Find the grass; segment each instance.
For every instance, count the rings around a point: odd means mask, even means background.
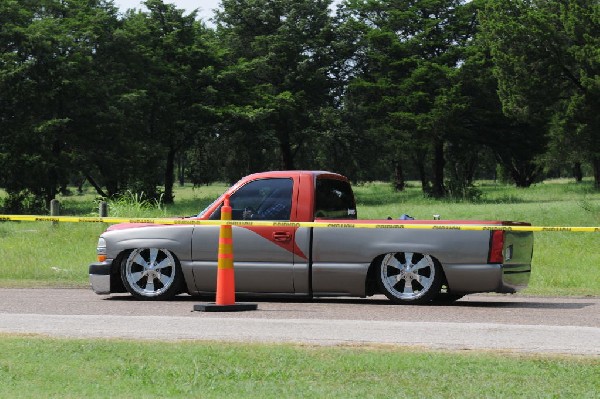
[[[38,398],[102,398],[115,397],[124,398],[185,397],[220,398],[224,397],[251,398],[311,397],[318,398],[342,397],[347,398],[409,398],[416,397],[439,398],[457,397],[466,398],[543,398],[550,397],[596,398],[600,389],[598,358],[479,353],[438,352],[390,347],[315,347],[309,346],[189,342],[167,343],[108,340],[80,340],[9,336],[0,336],[0,397]]]
[[[419,219],[432,219],[432,215],[439,214],[444,219],[470,219],[527,221],[535,225],[550,226],[600,226],[600,192],[594,191],[591,180],[579,184],[566,180],[555,180],[533,186],[527,190],[482,181],[479,186],[483,194],[477,202],[443,201],[424,198],[417,183],[410,183],[408,189],[402,192],[394,192],[388,183],[363,183],[355,188],[360,219],[374,219],[399,216],[405,213]],[[2,222],[0,226],[0,256],[3,273],[0,277],[0,286],[36,285],[53,286],[87,286],[87,265],[95,260],[95,248],[98,236],[105,227],[97,224],[61,224],[22,222]],[[532,279],[526,293],[538,295],[600,295],[600,279],[595,278],[600,260],[600,235],[593,233],[576,233],[549,232],[535,234],[535,242]],[[176,191],[176,204],[167,206],[139,206],[143,201],[125,198],[110,204],[109,216],[143,217],[185,216],[198,213],[228,187],[223,183],[198,188],[178,187]],[[93,192],[89,189],[83,194],[60,198],[62,214],[92,216],[98,211]]]

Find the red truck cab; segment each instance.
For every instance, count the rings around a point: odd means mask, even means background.
[[[333,219],[357,219],[357,213],[355,200],[351,186],[347,178],[341,175],[329,172],[315,171],[275,171],[249,175],[245,177],[233,186],[222,196],[198,215],[198,219],[210,219],[215,220],[220,218],[219,210],[225,195],[229,195],[233,211],[232,220],[250,219],[255,220],[282,220],[292,222],[313,222],[316,218]],[[274,201],[284,202],[289,212],[279,215],[275,218],[262,216],[262,212]],[[242,213],[246,210],[246,216]]]

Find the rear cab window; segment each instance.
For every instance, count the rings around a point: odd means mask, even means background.
[[[315,219],[357,219],[357,214],[355,201],[352,189],[348,181],[326,177],[317,177],[315,185],[315,206],[314,215]]]

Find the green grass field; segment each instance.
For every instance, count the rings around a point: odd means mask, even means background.
[[[598,398],[600,364],[596,358],[548,356],[528,356],[503,353],[437,352],[381,346],[377,347],[332,347],[184,342],[174,343],[138,342],[110,340],[73,340],[30,337],[0,336],[0,398],[11,398],[277,398],[529,398]]]
[[[278,398],[282,397],[405,398],[598,398],[600,365],[597,357],[575,357],[479,352],[446,352],[388,346],[349,347],[328,347],[190,342],[169,343],[114,340],[74,340],[0,334],[0,398],[134,398],[193,397]],[[421,219],[431,219],[433,214],[440,214],[443,219],[494,219],[528,221],[535,225],[556,226],[600,226],[600,193],[593,191],[590,182],[577,184],[566,181],[552,181],[524,190],[489,183],[480,185],[484,196],[476,203],[439,201],[424,198],[415,184],[402,193],[393,192],[387,184],[371,183],[355,187],[361,219],[395,217],[405,213]],[[87,286],[87,265],[94,260],[97,237],[105,227],[97,224],[60,224],[25,222],[1,222],[0,227],[0,287]],[[532,280],[526,293],[540,295],[600,295],[600,282],[598,278],[600,233],[536,233]],[[195,214],[226,189],[225,184],[196,188],[179,188],[175,206],[146,209],[134,201],[118,201],[112,204],[111,216],[134,217],[181,216]],[[90,191],[83,195],[61,198],[63,214],[93,216],[97,206]]]
[[[554,180],[524,189],[484,182],[479,185],[484,195],[478,202],[439,201],[426,198],[414,182],[405,192],[394,192],[387,183],[368,183],[355,187],[358,204],[359,219],[398,217],[404,212],[418,219],[432,219],[432,215],[439,214],[444,219],[475,219],[524,221],[543,226],[600,226],[600,192],[594,191],[590,181],[579,184],[565,180]],[[2,222],[0,226],[0,256],[3,272],[0,277],[0,286],[87,286],[87,265],[95,259],[96,239],[106,226],[95,224],[76,224],[64,223],[54,227],[51,223],[29,222]],[[539,295],[600,295],[600,279],[596,278],[600,264],[600,233],[584,233],[544,232],[535,234],[533,269],[530,286],[524,293]],[[196,214],[227,188],[224,184],[198,187],[185,187],[176,189],[176,204],[166,207],[140,207],[140,201],[117,201],[111,204],[110,216],[143,217],[185,216]],[[84,194],[60,198],[63,215],[93,216],[97,210],[94,194],[89,190]]]

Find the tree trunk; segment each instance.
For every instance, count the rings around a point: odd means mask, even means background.
[[[413,157],[413,161],[418,171],[419,176],[421,183],[423,192],[426,193],[428,192],[428,181],[425,169],[425,166],[422,158]]]
[[[475,174],[477,170],[479,163],[479,157],[476,153],[475,155],[470,157],[467,162],[465,173],[464,177],[467,185],[472,185],[475,179]]]
[[[444,153],[444,144],[443,140],[436,140],[434,144],[434,153],[433,176],[433,182],[432,193],[433,197],[437,198],[441,198],[445,196],[446,192],[444,185],[444,168],[445,164]]]
[[[598,156],[592,158],[593,171],[594,175],[594,186],[596,190],[600,190],[600,156]]]
[[[531,163],[523,163],[518,165],[513,165],[510,169],[511,176],[515,183],[516,187],[521,188],[527,188],[531,186],[536,180],[539,173],[539,168]]]
[[[57,188],[59,187],[60,183],[60,177],[59,168],[61,167],[60,163],[61,147],[58,138],[53,141],[51,148],[52,157],[48,170],[48,178],[46,186],[45,195],[44,199],[47,207],[49,207],[51,202],[56,196],[58,192]]]
[[[530,187],[531,183],[530,183],[528,178],[515,169],[511,169],[511,177],[512,177],[514,182],[515,182],[516,187],[521,188],[526,188]]]
[[[283,170],[294,170],[294,162],[288,134],[284,133],[279,138],[280,143],[281,161],[281,166]]]
[[[583,174],[582,169],[581,162],[575,162],[573,166],[573,175],[577,183],[581,183],[583,179]]]
[[[171,147],[170,146],[167,156],[165,171],[165,177],[164,181],[165,189],[163,199],[164,204],[173,204],[174,200],[173,188],[175,179],[175,160],[176,150]]]
[[[405,181],[402,166],[402,161],[396,161],[395,164],[394,186],[394,187],[396,191],[403,191],[405,187]]]
[[[108,198],[109,196],[104,192],[102,188],[89,173],[85,173],[84,176],[96,191],[102,198]]]
[[[178,158],[178,176],[179,184],[182,188],[185,184],[185,160],[183,154],[180,154]]]

